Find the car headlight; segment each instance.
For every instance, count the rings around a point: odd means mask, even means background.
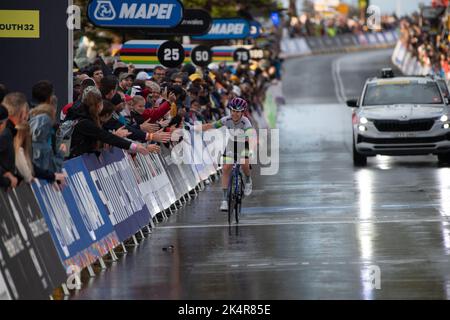
[[[364,125],[368,123],[368,119],[364,117],[361,117],[360,120],[360,124],[363,124]]]
[[[363,132],[367,131],[367,128],[363,125],[361,125],[358,127],[359,131]]]
[[[440,119],[441,122],[447,122],[449,119],[447,115],[442,115]]]

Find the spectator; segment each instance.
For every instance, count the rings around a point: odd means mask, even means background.
[[[104,76],[102,68],[98,65],[94,65],[94,66],[90,68],[88,72],[88,76],[94,80],[97,87],[98,88],[100,88],[101,84],[101,80],[102,80]]]
[[[148,154],[148,148],[140,144],[129,141],[119,137],[101,128],[100,119],[100,112],[102,111],[103,105],[102,94],[96,87],[88,87],[83,94],[82,104],[77,115],[79,120],[74,129],[71,140],[70,158],[72,158],[87,153],[99,152],[100,148],[100,143],[104,143],[110,145],[133,152],[138,152],[142,154]]]
[[[54,128],[56,120],[56,107],[49,104],[41,104],[30,112],[30,121],[29,121],[31,129],[33,153],[32,156],[33,163],[42,169],[49,170],[56,172],[61,172],[63,163],[63,153],[54,146],[56,132]]]
[[[50,82],[46,80],[42,80],[38,82],[32,87],[32,99],[33,107],[38,106],[36,105],[47,103],[51,103],[51,100],[54,93],[54,88],[51,82]]]
[[[31,156],[32,158],[32,145],[30,131],[30,127],[28,123],[23,123],[16,126],[15,128],[17,132],[14,141],[15,161],[15,165],[19,173],[26,183],[31,183],[34,178],[33,166]]]
[[[0,156],[1,166],[4,168],[5,172],[10,172],[11,174],[16,175],[15,160],[15,156],[13,140],[17,133],[16,126],[26,123],[28,119],[29,107],[25,95],[17,92],[7,94],[3,102],[8,110],[9,116],[5,129],[0,137]],[[47,180],[52,183],[56,181],[61,184],[65,184],[65,178],[63,174],[54,172],[49,170],[45,170],[33,164],[33,169],[36,178]]]
[[[99,90],[101,92],[103,99],[111,100],[117,92],[118,85],[118,81],[116,77],[114,76],[107,76],[103,78],[102,78]]]
[[[82,95],[80,94],[78,98],[75,102],[70,103],[63,107],[61,111],[60,118],[61,121],[65,121],[67,117],[67,119],[72,119],[73,115],[76,110],[81,104]],[[92,86],[96,86],[95,81],[91,78],[87,78],[81,82],[81,94],[87,87]]]
[[[142,115],[145,110],[145,103],[146,103],[145,99],[141,96],[134,96],[130,102],[130,118],[133,119],[129,121],[134,122],[140,125],[145,121]]]
[[[122,94],[127,94],[131,87],[132,87],[134,78],[134,74],[130,73],[121,73],[119,77],[119,89],[118,87],[119,92],[124,93]]]
[[[165,68],[161,66],[158,66],[154,68],[153,75],[151,79],[153,81],[160,85],[165,77],[166,76],[166,72]]]
[[[124,111],[126,104],[124,99],[118,94],[116,94],[111,101],[114,106],[114,111],[110,120],[103,125],[103,128],[111,132],[115,131],[123,127],[130,132],[129,139],[142,142],[155,141],[170,140],[170,135],[158,134],[160,133],[155,134],[151,132],[146,123],[140,125],[133,123],[128,122],[124,115],[121,113]]]
[[[200,103],[196,100],[191,100],[191,103],[189,111],[189,118],[191,123],[193,124],[196,122],[200,122],[204,123],[205,121],[205,119],[202,113],[201,112],[201,108]]]
[[[148,88],[149,89],[149,93],[147,97],[146,109],[149,108],[155,107],[159,107],[159,103],[161,102],[160,97],[161,99],[161,88],[156,82],[150,81],[146,81],[146,88]]]

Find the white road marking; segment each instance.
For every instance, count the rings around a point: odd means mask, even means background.
[[[265,263],[261,263],[259,264],[248,264],[247,267],[259,267],[268,266],[271,264]]]
[[[339,59],[334,60],[332,64],[332,76],[334,84],[336,96],[340,104],[345,104],[346,100],[347,100],[344,87],[342,78],[340,74],[341,66],[341,59],[337,58]]]
[[[393,219],[389,220],[367,219],[364,220],[357,218],[350,220],[319,221],[293,221],[291,220],[283,222],[274,222],[272,221],[263,223],[259,222],[249,223],[239,223],[239,225],[232,225],[240,227],[265,226],[271,226],[294,225],[322,225],[355,224],[370,224],[403,223],[439,223],[448,222],[448,219],[442,219],[440,216],[435,218],[422,219]],[[158,226],[155,230],[170,229],[179,229],[222,228],[226,228],[230,227],[228,223],[221,224],[214,224],[192,225],[168,226]]]

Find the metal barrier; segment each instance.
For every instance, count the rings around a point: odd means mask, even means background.
[[[387,31],[385,32],[363,33],[358,35],[348,34],[338,35],[334,37],[312,37],[290,38],[285,37],[281,42],[281,57],[285,58],[289,58],[320,54],[334,53],[341,52],[346,52],[376,48],[387,48],[395,46],[398,39],[397,31]]]
[[[127,246],[135,246],[149,234],[154,226],[192,199],[204,186],[204,182],[220,173],[220,168],[214,162],[202,138],[195,145],[194,134],[189,134],[193,140],[183,145],[183,152],[187,152],[192,160],[197,153],[197,163],[180,163],[172,157],[173,149],[163,146],[161,154],[131,155],[117,148],[104,150],[99,157],[92,154],[69,160],[64,165],[68,185],[62,191],[54,185],[39,180],[30,185],[22,184],[11,192],[0,191],[0,299],[48,299],[56,288],[61,287],[65,294],[70,294],[70,290],[81,288],[80,273],[86,269],[90,276],[95,276],[93,265],[99,264],[102,269],[106,268],[105,259],[116,261],[119,255],[127,252]]]

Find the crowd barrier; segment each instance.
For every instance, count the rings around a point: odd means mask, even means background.
[[[422,76],[427,75],[432,73],[433,71],[431,67],[424,66],[419,62],[417,58],[412,55],[402,43],[401,41],[398,41],[392,56],[392,63],[405,75],[418,75]]]
[[[263,123],[268,127],[265,128],[276,128],[278,109],[281,105],[285,104],[285,101],[282,90],[282,81],[275,82],[277,83],[272,83],[266,92],[265,99],[263,103],[264,113],[264,119]]]
[[[100,155],[88,154],[65,162],[64,171],[67,176],[67,186],[62,189],[39,179],[30,185],[23,183],[11,192],[0,191],[0,299],[48,299],[56,287],[63,287],[67,293],[67,279],[87,268],[92,275],[92,264],[97,263],[106,268],[103,257],[108,256],[114,261],[117,257],[114,250],[121,247],[126,252],[126,243],[137,244],[136,235],[150,233],[153,227],[188,201],[204,187],[204,183],[219,174],[218,157],[210,154],[207,143],[201,133],[190,133],[184,139],[182,151],[195,161],[181,163],[176,148],[162,146],[161,154],[133,155],[116,148],[104,150]],[[223,152],[223,146],[215,146],[219,151]]]
[[[326,36],[322,37],[313,37],[291,38],[285,37],[281,42],[281,58],[288,58],[319,54],[342,52],[347,52],[370,49],[377,48],[387,48],[395,46],[395,45],[398,40],[398,35],[396,31],[385,31],[387,32],[366,33],[357,35],[349,34],[338,35],[334,37],[330,37]]]

